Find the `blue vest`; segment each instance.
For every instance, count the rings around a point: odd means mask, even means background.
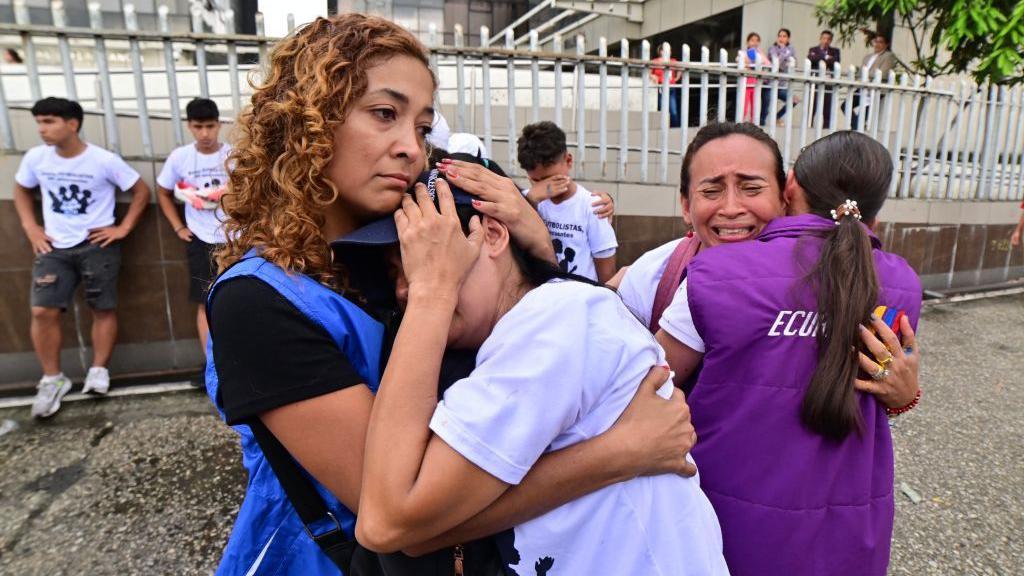
[[[247,490],[231,535],[217,571],[217,575],[276,575],[341,574],[338,569],[309,536],[247,425],[232,426],[240,436],[244,464],[249,476]],[[288,272],[251,252],[218,278],[210,292],[209,302],[221,284],[234,278],[245,277],[257,278],[272,287],[303,314],[326,330],[372,392],[376,392],[380,377],[379,369],[384,327],[351,302],[305,275]],[[354,535],[355,515],[318,482],[311,478],[322,498],[350,538]],[[207,350],[206,380],[208,393],[223,418],[223,408],[217,401],[219,383],[213,358],[211,337]]]

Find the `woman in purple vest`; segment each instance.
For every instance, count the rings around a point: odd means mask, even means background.
[[[889,188],[893,165],[884,146],[857,132],[837,132],[814,143],[802,153],[786,181],[785,197],[793,215],[772,220],[755,240],[703,252],[689,264],[686,280],[662,318],[659,342],[677,348],[672,367],[683,375],[703,359],[703,367],[689,401],[699,442],[692,452],[701,472],[702,486],[715,508],[722,526],[726,558],[733,575],[884,575],[888,564],[893,521],[893,452],[887,416],[907,411],[919,399],[913,333],[921,306],[921,282],[903,258],[882,251],[871,229]],[[903,312],[903,344],[871,312],[880,304]],[[868,338],[870,357],[857,351],[867,325],[877,328],[885,345]],[[858,379],[859,369],[872,378]]]

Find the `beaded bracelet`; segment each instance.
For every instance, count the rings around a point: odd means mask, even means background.
[[[922,395],[920,387],[915,397],[910,403],[902,407],[898,408],[892,408],[886,407],[885,409],[888,416],[897,416],[909,411],[915,407],[919,402]]]

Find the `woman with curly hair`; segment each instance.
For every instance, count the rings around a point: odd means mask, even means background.
[[[227,246],[218,255],[221,272],[206,303],[211,327],[207,371],[208,392],[225,419],[239,433],[250,482],[218,574],[337,574],[339,563],[322,549],[351,539],[359,500],[366,430],[396,311],[394,279],[388,277],[389,254],[382,250],[332,249],[331,242],[395,211],[427,162],[424,139],[432,123],[435,82],[424,47],[405,29],[375,16],[348,14],[316,20],[280,42],[273,51],[268,70],[239,121],[239,137],[229,162],[234,163],[225,200]],[[684,456],[694,440],[683,401],[664,402],[653,392],[668,372],[653,371],[616,425],[604,434],[543,458],[521,484],[476,517],[416,548],[426,551],[495,533],[611,483],[650,473],[694,473]],[[545,227],[509,180],[479,177],[480,211],[501,215],[520,243],[541,253],[552,251]],[[282,487],[274,461],[263,452],[267,447],[295,463],[326,509],[322,522],[304,523]],[[449,574],[455,566],[455,554],[447,553]],[[410,573],[431,574],[424,568],[412,568]]]

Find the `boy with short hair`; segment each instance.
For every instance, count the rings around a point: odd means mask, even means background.
[[[228,184],[228,173],[225,163],[231,147],[219,141],[220,124],[218,107],[211,99],[195,98],[186,105],[186,124],[195,141],[172,151],[157,178],[159,204],[162,212],[179,239],[187,243],[186,250],[189,273],[189,299],[197,305],[196,321],[200,342],[205,355],[208,330],[204,298],[215,274],[213,253],[225,243],[223,224],[225,218],[219,202]],[[171,196],[185,201],[185,220],[183,223]]]
[[[138,173],[116,154],[86,142],[79,135],[84,116],[82,108],[77,102],[51,97],[36,102],[31,110],[44,143],[26,152],[15,176],[15,205],[23,228],[36,256],[33,268],[31,337],[44,373],[32,409],[33,418],[49,417],[59,410],[62,398],[71,390],[71,382],[60,370],[61,331],[60,315],[68,306],[79,283],[85,283],[85,300],[93,312],[92,339],[94,358],[85,380],[83,391],[104,394],[109,390],[109,373],[106,367],[113,350],[117,333],[117,281],[121,257],[119,241],[125,238],[137,224],[148,202],[150,191]],[[121,223],[115,225],[115,188],[132,193],[132,201]],[[40,188],[44,226],[37,223],[33,210],[32,188]]]
[[[532,186],[528,196],[547,225],[550,232],[560,268],[565,271],[603,283],[615,274],[615,255],[617,244],[615,233],[610,223],[594,214],[591,205],[591,193],[570,178],[574,159],[567,148],[565,134],[554,122],[544,121],[526,126],[518,140],[518,162],[527,173]]]

